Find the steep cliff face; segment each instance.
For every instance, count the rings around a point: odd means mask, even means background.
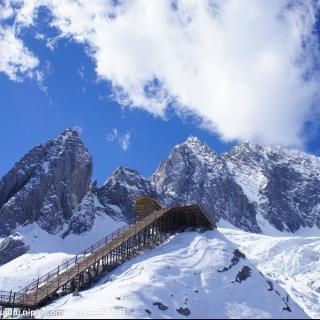
[[[174,147],[167,160],[163,161],[158,169],[151,178],[152,185],[161,196],[162,201],[168,206],[199,202],[216,220],[223,219],[228,221],[234,225],[247,231],[261,232],[255,217],[256,214],[254,206],[248,199],[239,185],[235,182],[234,178],[227,165],[224,157],[214,152],[205,144],[201,142],[198,138],[191,137],[183,143]]]
[[[112,174],[101,188],[96,192],[100,203],[105,207],[105,212],[112,216],[129,221],[135,216],[133,205],[136,198],[140,196],[148,195],[152,197],[158,198],[158,197],[149,180],[140,175],[137,171],[119,166]]]
[[[82,200],[89,188],[92,171],[92,161],[91,156],[75,130],[65,130],[57,139],[49,140],[47,143],[37,146],[26,154],[0,181],[0,218],[2,222],[0,226],[0,235],[3,236],[9,235],[17,226],[35,222],[43,229],[49,233],[54,234],[59,232],[62,228],[64,223],[71,218],[73,211]]]
[[[295,232],[302,227],[315,227],[320,228],[320,158],[297,150],[246,143],[235,147],[228,153],[220,155],[214,152],[197,138],[191,137],[185,142],[174,147],[167,160],[163,161],[151,179],[152,184],[167,205],[195,202],[200,202],[217,220],[221,218],[246,231],[261,232],[258,221],[265,220],[279,231]]]
[[[260,215],[277,229],[281,231],[286,231],[295,232],[301,227],[316,227],[320,228],[320,160],[317,156],[310,155],[300,151],[276,147],[267,147],[255,144],[245,143],[234,148],[230,153],[225,156],[228,167],[233,173],[236,181],[242,188],[250,201],[255,204],[257,213]]]

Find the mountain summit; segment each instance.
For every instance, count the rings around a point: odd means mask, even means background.
[[[251,144],[247,142],[235,147],[228,153],[218,154],[196,137],[190,137],[184,142],[174,147],[168,156],[148,180],[134,170],[119,166],[101,187],[91,182],[92,166],[92,158],[75,130],[67,129],[56,138],[37,146],[27,153],[0,181],[0,216],[2,223],[0,227],[0,236],[5,238],[9,245],[0,247],[0,256],[8,256],[5,248],[13,248],[16,241],[18,253],[28,249],[22,245],[23,235],[16,235],[17,229],[34,223],[49,234],[65,238],[71,234],[80,235],[91,230],[97,218],[102,219],[108,217],[120,221],[130,221],[134,216],[133,202],[136,197],[146,195],[153,197],[165,206],[173,206],[199,202],[214,218],[216,222],[225,221],[245,231],[264,233],[270,226],[279,231],[295,232],[301,228],[320,227],[320,158],[297,150]]]
[[[92,159],[90,154],[86,148],[75,130],[67,129],[56,139],[50,140],[46,143],[37,146],[30,151],[18,162],[14,166],[0,181],[0,219],[3,222],[0,227],[0,235],[9,235],[16,226],[36,222],[46,231],[53,234],[59,232],[66,220],[71,217],[76,206],[81,202],[89,187],[92,171]]]

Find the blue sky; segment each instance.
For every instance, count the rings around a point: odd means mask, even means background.
[[[50,71],[45,80],[48,92],[44,92],[36,81],[28,79],[22,82],[10,81],[6,75],[0,73],[0,94],[2,118],[0,129],[0,137],[2,154],[1,159],[0,176],[6,173],[13,165],[21,157],[30,149],[36,145],[56,136],[66,128],[82,127],[81,137],[92,155],[94,163],[94,169],[93,178],[102,184],[115,168],[120,165],[135,169],[147,177],[156,169],[161,159],[165,159],[174,145],[182,142],[190,135],[198,136],[219,152],[225,151],[230,149],[231,144],[222,143],[217,136],[205,130],[197,128],[195,119],[190,118],[184,120],[173,114],[167,120],[151,115],[144,111],[137,109],[130,110],[122,107],[110,97],[111,93],[110,84],[105,82],[97,83],[92,62],[86,55],[82,47],[70,41],[63,41],[53,52],[44,46],[42,41],[33,40],[28,43],[30,48],[39,54],[43,61],[50,60]],[[116,128],[121,135],[129,131],[131,135],[130,144],[127,150],[123,150],[117,141],[108,141],[105,136]]]
[[[6,173],[19,158],[36,145],[56,136],[66,128],[81,127],[81,136],[94,158],[94,178],[101,184],[118,165],[134,168],[148,177],[167,156],[174,145],[182,142],[190,135],[196,135],[218,152],[228,151],[235,144],[245,140],[262,143],[297,147],[319,155],[318,101],[319,73],[317,67],[319,42],[314,21],[318,16],[318,8],[313,1],[291,8],[290,18],[279,21],[277,13],[289,2],[284,0],[265,3],[253,2],[245,8],[237,1],[225,4],[213,1],[173,1],[150,2],[143,0],[118,2],[103,0],[93,3],[87,0],[79,0],[78,5],[67,0],[60,0],[38,10],[37,0],[22,1],[18,7],[11,0],[4,0],[0,5],[0,78],[1,124],[0,129],[1,153],[0,176]],[[113,97],[118,92],[125,93],[126,99]],[[216,15],[221,15],[221,25],[215,24]],[[125,135],[130,136],[126,147],[122,144]],[[292,32],[298,21],[302,27]],[[263,18],[268,28],[260,23]],[[137,16],[135,12],[144,13]]]

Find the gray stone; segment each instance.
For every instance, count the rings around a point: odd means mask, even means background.
[[[107,181],[97,192],[97,196],[100,202],[105,208],[106,213],[118,219],[123,219],[129,221],[135,217],[134,205],[134,201],[137,197],[146,195],[157,198],[158,197],[149,180],[140,175],[136,170],[134,170],[122,167],[118,167],[112,174]],[[118,208],[119,210],[113,209]]]
[[[5,238],[0,244],[0,265],[4,264],[26,253],[29,249],[29,248],[20,237],[11,235]]]
[[[230,171],[223,156],[214,152],[205,144],[201,142],[198,138],[190,137],[187,141],[174,147],[167,160],[161,162],[160,166],[151,177],[151,182],[164,203],[169,206],[175,206],[199,202],[208,213],[213,216],[216,221],[223,219],[246,231],[261,232],[256,220],[256,213],[254,205],[250,203],[242,189],[236,182],[233,175]]]
[[[236,147],[226,156],[226,160],[230,165],[231,170],[234,174],[239,185],[245,190],[250,186],[257,195],[250,201],[256,206],[256,212],[260,214],[272,225],[280,231],[296,232],[300,227],[320,227],[320,158],[300,151],[277,147],[263,146],[256,144],[245,143]],[[247,192],[249,198],[251,192]]]
[[[252,269],[251,268],[247,266],[243,266],[241,270],[240,270],[236,276],[235,281],[241,283],[241,282],[246,280],[247,278],[251,277],[251,273]]]
[[[191,313],[190,309],[186,307],[181,307],[175,310],[180,314],[184,316],[189,316]]]
[[[0,226],[0,236],[6,236],[13,232],[16,226],[28,224],[35,222],[44,230],[52,234],[58,233],[62,228],[64,223],[70,219],[74,210],[88,191],[92,172],[92,161],[91,156],[85,147],[75,130],[65,130],[57,139],[51,140],[44,144],[37,146],[30,151],[18,162],[14,166],[0,181],[0,218],[2,222]]]

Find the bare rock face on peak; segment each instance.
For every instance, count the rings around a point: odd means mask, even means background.
[[[16,227],[36,222],[41,228],[49,233],[54,234],[58,233],[62,228],[64,223],[70,219],[74,210],[82,200],[89,188],[92,171],[92,158],[76,131],[70,129],[65,131],[56,139],[50,140],[46,143],[37,146],[30,151],[19,161],[14,166],[0,181],[0,218],[2,222],[0,226],[0,236],[5,236],[11,234]]]
[[[233,148],[230,152],[223,154],[218,154],[214,152],[197,138],[191,137],[183,143],[174,147],[167,160],[163,161],[158,169],[151,178],[152,185],[161,196],[163,202],[168,205],[198,202],[217,220],[223,219],[245,231],[258,232],[263,232],[262,227],[268,224],[280,231],[295,232],[300,228],[307,227],[315,227],[320,228],[320,158],[298,150],[254,144],[246,142]]]
[[[295,232],[302,227],[315,227],[320,228],[320,158],[303,152],[298,150],[259,145],[246,142],[239,146],[234,147],[231,152],[225,155],[226,162],[235,179],[236,183],[242,187],[250,202],[255,205],[257,214],[262,218],[268,222],[279,231]]]
[[[161,162],[160,166],[151,178],[151,182],[157,193],[161,195],[162,202],[169,206],[188,204],[199,202],[206,210],[217,221],[221,219],[228,221],[234,225],[247,231],[261,232],[256,220],[256,214],[254,205],[248,200],[241,187],[236,182],[226,163],[224,157],[214,152],[205,144],[195,137],[190,137],[183,143],[174,147],[167,160]]]
[[[135,170],[122,167],[118,167],[112,174],[101,188],[97,190],[97,195],[100,202],[105,208],[105,211],[110,215],[119,219],[123,219],[129,221],[136,215],[133,207],[134,201],[137,197],[147,195],[155,198],[159,197],[151,185],[150,181],[143,177]]]

